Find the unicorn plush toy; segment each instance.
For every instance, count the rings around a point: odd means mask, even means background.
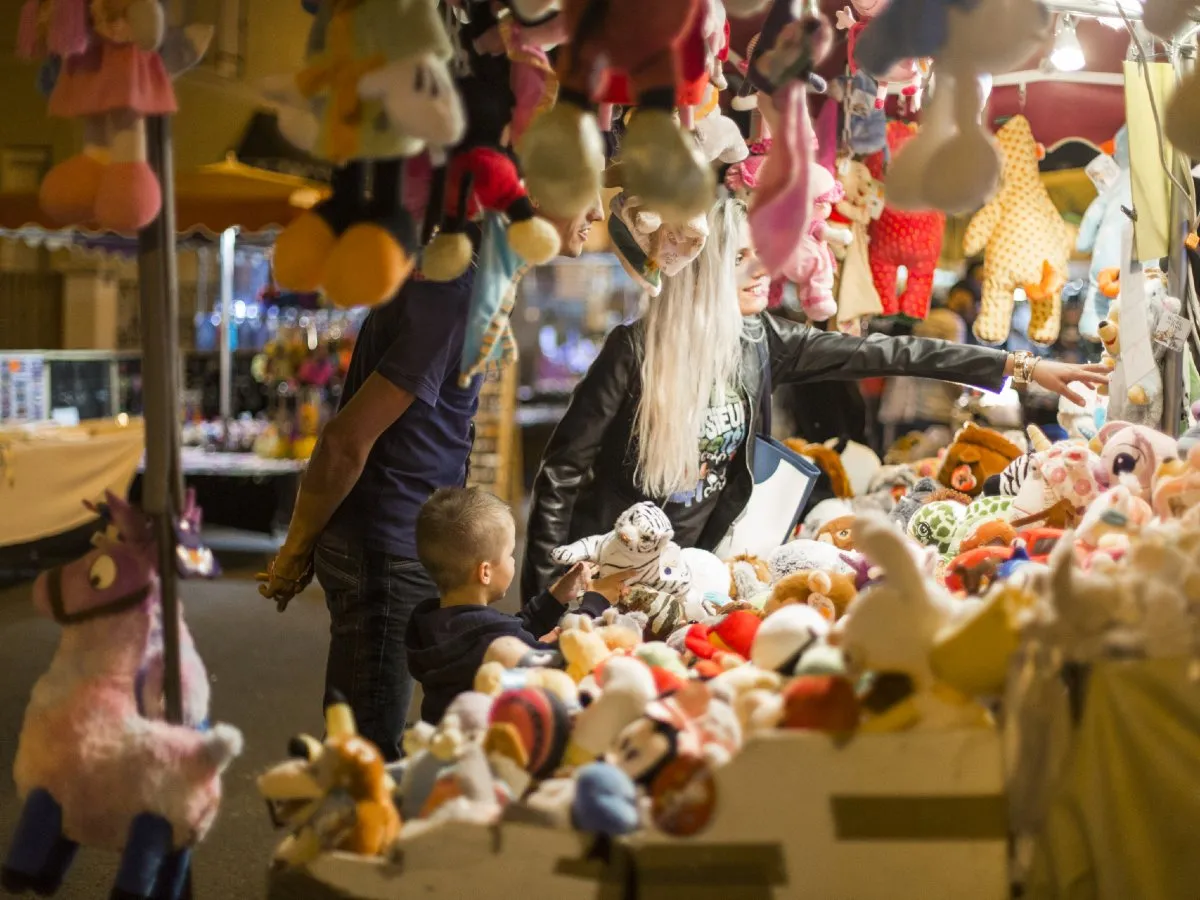
[[[79,845],[120,851],[123,859],[109,900],[177,900],[190,866],[190,848],[203,838],[217,815],[221,792],[220,775],[242,750],[242,733],[228,724],[207,727],[208,679],[184,623],[179,621],[185,725],[162,722],[157,687],[162,683],[162,624],[156,544],[147,517],[110,493],[106,499],[110,528],[94,540],[95,548],[80,560],[40,575],[34,586],[34,608],[63,627],[61,641],[49,668],[34,687],[19,739],[14,774],[24,809],[0,873],[0,888],[18,894],[29,890],[46,897],[57,892]]]

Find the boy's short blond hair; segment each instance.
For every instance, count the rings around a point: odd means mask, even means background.
[[[510,508],[492,493],[475,488],[446,488],[436,491],[422,507],[416,523],[416,540],[418,559],[443,594],[468,583],[475,569],[482,562],[495,560],[506,550],[505,543],[515,525]]]

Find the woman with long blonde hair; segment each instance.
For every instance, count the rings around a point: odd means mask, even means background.
[[[924,338],[854,337],[785,321],[766,313],[770,279],[750,243],[746,206],[739,200],[720,199],[709,215],[709,238],[699,257],[678,275],[668,278],[644,319],[615,329],[580,384],[545,451],[535,483],[527,532],[521,596],[534,598],[553,577],[552,549],[588,535],[609,531],[622,511],[646,499],[664,508],[680,545],[714,549],[746,506],[753,486],[752,463],[756,434],[769,432],[770,393],[775,385],[901,375],[940,379],[997,391],[1014,371],[1050,390],[1070,396],[1070,382],[1096,384],[1106,379],[1099,367],[1075,366],[1045,360],[1031,361],[1000,350]]]

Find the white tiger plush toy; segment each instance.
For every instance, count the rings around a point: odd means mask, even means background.
[[[602,578],[621,571],[633,571],[629,586],[640,585],[675,596],[686,595],[691,585],[691,573],[682,558],[679,546],[673,542],[674,531],[665,513],[652,502],[642,502],[631,507],[620,515],[610,533],[588,536],[551,552],[551,560],[558,565],[570,566],[580,562],[591,562],[598,567],[597,577]]]

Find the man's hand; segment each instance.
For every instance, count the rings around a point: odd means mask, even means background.
[[[311,583],[314,573],[312,553],[298,554],[288,550],[286,544],[270,563],[266,572],[258,573],[256,577],[259,582],[258,590],[262,596],[275,601],[279,612],[285,611],[291,600]]]
[[[576,600],[584,593],[590,590],[594,571],[592,564],[587,562],[580,562],[573,565],[570,570],[551,586],[549,592],[561,605],[566,606]]]

